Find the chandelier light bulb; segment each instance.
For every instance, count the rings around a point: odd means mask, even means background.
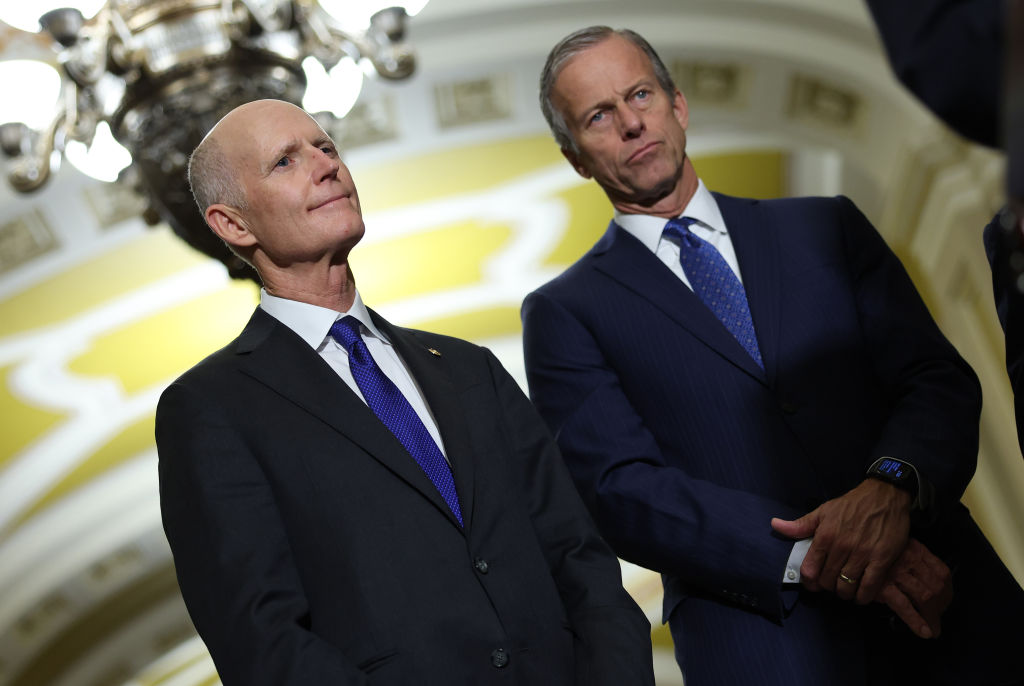
[[[102,122],[97,125],[95,134],[91,145],[87,146],[79,141],[69,141],[65,150],[65,156],[71,164],[84,174],[101,181],[112,182],[117,180],[119,172],[130,164],[132,160],[129,151],[118,143],[113,136],[107,122]]]
[[[363,76],[362,69],[349,57],[342,58],[329,74],[317,59],[309,56],[303,60],[302,65],[307,81],[306,91],[302,102],[303,108],[310,112],[330,112],[337,118],[345,117],[356,101],[362,86]]]
[[[331,85],[335,92],[335,103],[332,112],[338,118],[344,117],[351,109],[357,100],[362,88],[364,73],[360,66],[350,57],[344,57],[330,70],[329,74]]]
[[[57,70],[48,64],[35,60],[0,60],[0,80],[10,97],[0,98],[0,123],[11,122],[21,122],[34,129],[43,127],[53,118],[61,89],[61,77]]]

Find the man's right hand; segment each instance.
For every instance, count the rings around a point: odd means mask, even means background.
[[[946,564],[915,539],[911,538],[904,550],[890,569],[876,600],[887,605],[910,629],[916,635],[925,639],[939,636],[941,629],[941,616],[951,602],[953,593],[951,572]]]
[[[831,590],[844,600],[856,599],[861,605],[875,601],[890,571],[904,549],[909,536],[911,498],[909,493],[881,480],[867,478],[850,491],[825,503],[797,520],[771,519],[771,525],[776,532],[793,539],[814,538],[800,567],[801,583],[810,591]]]

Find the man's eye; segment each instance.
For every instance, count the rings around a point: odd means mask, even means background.
[[[650,91],[644,89],[638,90],[635,95],[635,98],[642,100],[647,99],[650,95]]]
[[[590,122],[593,123],[597,123],[603,119],[606,113],[602,112],[597,112],[591,117]]]
[[[331,155],[335,154],[335,150],[334,150],[333,146],[327,145],[325,145],[321,147],[321,149],[325,154]]]
[[[277,167],[284,167],[288,165],[290,161],[288,157],[286,156],[278,160],[275,165]]]

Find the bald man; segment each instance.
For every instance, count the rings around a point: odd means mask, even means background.
[[[365,232],[357,190],[330,137],[301,109],[280,101],[259,101],[237,108],[220,121],[192,155],[189,172],[194,194],[210,228],[257,271],[264,285],[260,305],[239,337],[180,377],[163,394],[156,414],[162,515],[184,600],[226,686],[577,684],[653,684],[649,623],[621,586],[618,562],[596,532],[543,424],[523,394],[489,351],[461,340],[393,326],[362,304],[348,259]]]

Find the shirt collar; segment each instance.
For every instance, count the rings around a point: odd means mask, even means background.
[[[696,219],[703,228],[710,231],[727,235],[727,231],[724,220],[712,194],[707,189],[702,180],[698,179],[698,187],[681,215]],[[665,218],[646,215],[620,213],[617,209],[614,214],[616,223],[639,240],[653,252],[656,250],[667,221]]]
[[[264,289],[260,290],[260,307],[293,331],[314,349],[320,349],[329,334],[330,329],[334,322],[346,315],[355,317],[372,335],[385,343],[390,343],[374,324],[357,290],[352,306],[347,312],[342,313],[326,308],[298,301],[282,298],[270,294]]]

